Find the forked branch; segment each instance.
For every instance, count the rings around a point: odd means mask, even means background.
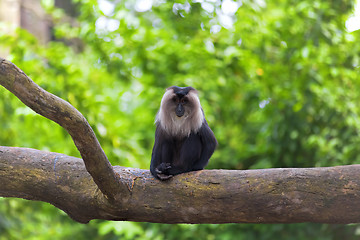
[[[26,105],[39,114],[57,123],[65,129],[71,136],[84,161],[87,170],[93,178],[101,191],[111,200],[119,198],[122,192],[127,188],[120,184],[119,180],[98,141],[92,129],[87,121],[82,114],[69,103],[58,97],[46,91],[40,87],[34,82],[22,71],[12,63],[4,59],[0,58],[0,84],[10,91]]]
[[[180,174],[167,181],[159,181],[153,178],[148,170],[133,169],[116,166],[112,167],[85,118],[67,102],[43,90],[26,76],[23,72],[10,62],[0,58],[0,84],[16,95],[24,103],[38,113],[58,123],[70,133],[82,156],[83,160],[61,154],[22,148],[0,147],[0,197],[17,197],[48,202],[68,213],[75,220],[84,223],[94,219],[120,220],[171,223],[284,223],[310,222],[333,223],[360,223],[360,165],[331,167],[327,168],[285,169],[265,169],[241,171],[221,170],[207,170]]]

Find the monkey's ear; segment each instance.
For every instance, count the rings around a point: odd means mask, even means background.
[[[198,91],[195,89],[196,88],[190,87],[191,88],[189,92],[193,93],[197,95],[198,95]]]
[[[173,88],[177,86],[171,86],[167,88],[166,87],[166,91],[173,89]]]

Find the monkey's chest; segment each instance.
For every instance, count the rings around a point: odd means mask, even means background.
[[[181,167],[186,166],[197,160],[200,156],[198,156],[198,151],[194,151],[194,148],[187,146],[190,145],[186,141],[186,139],[182,140],[174,140],[173,144],[172,153],[172,165],[176,167]]]
[[[182,150],[185,151],[181,148],[183,147],[184,140],[174,140],[173,144],[172,153],[172,163],[174,166],[178,166],[182,165],[183,160],[182,162],[181,156],[182,154],[181,155]]]

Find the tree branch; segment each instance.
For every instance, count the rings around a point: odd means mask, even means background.
[[[61,154],[21,148],[0,147],[0,197],[17,197],[48,202],[68,213],[74,220],[85,223],[93,219],[122,220],[167,223],[284,223],[310,222],[337,223],[353,223],[360,222],[360,165],[323,168],[249,170],[245,171],[217,170],[205,170],[178,175],[168,181],[162,182],[153,178],[149,171],[122,167],[112,167],[85,118],[67,102],[43,90],[14,65],[4,59],[0,59],[0,83],[36,112],[58,123],[69,132],[81,154],[83,160]]]
[[[71,157],[61,154],[22,148],[0,147],[0,196],[7,197],[17,197],[48,202],[68,213],[75,220],[84,223],[94,219],[140,221],[164,223],[287,223],[310,222],[333,223],[353,223],[360,222],[360,165],[343,166],[322,168],[247,170],[205,170],[178,175],[169,181],[163,182],[154,179],[147,170],[143,170],[120,167],[115,167],[115,171],[121,176],[121,182],[128,187],[127,195],[111,204],[104,197],[98,190],[91,177],[87,172],[81,159]]]
[[[101,191],[111,200],[120,198],[122,193],[126,191],[126,186],[119,184],[119,180],[98,141],[91,127],[81,113],[75,109],[72,105],[58,97],[44,90],[35,83],[22,71],[12,63],[4,59],[0,58],[0,84],[10,91],[26,105],[39,114],[57,123],[65,129],[71,136],[84,161],[87,170],[93,178]]]

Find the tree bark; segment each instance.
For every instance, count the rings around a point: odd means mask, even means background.
[[[0,84],[10,91],[26,105],[39,114],[57,123],[65,129],[71,136],[84,161],[87,170],[93,178],[101,191],[111,200],[121,198],[120,192],[125,190],[126,186],[122,185],[119,180],[98,141],[92,129],[82,114],[69,103],[58,97],[46,91],[40,87],[34,82],[22,71],[12,63],[4,59],[0,58]]]
[[[7,197],[17,197],[48,202],[68,213],[74,220],[85,223],[93,219],[99,219],[167,223],[289,223],[308,222],[331,223],[355,223],[360,222],[360,165],[318,168],[243,170],[205,170],[178,175],[168,181],[160,181],[153,178],[148,170],[119,167],[115,167],[115,171],[120,177],[120,181],[127,186],[126,192],[121,192],[123,199],[110,203],[99,190],[88,173],[81,159],[67,156],[62,154],[22,148],[0,147],[0,196]]]
[[[47,202],[63,210],[76,221],[85,223],[93,219],[139,221],[165,223],[286,223],[309,222],[334,223],[360,223],[360,165],[343,166],[323,168],[283,169],[249,170],[244,171],[224,170],[205,170],[178,175],[167,181],[160,181],[153,178],[149,171],[118,166],[112,167],[86,119],[73,107],[67,102],[43,90],[13,64],[0,58],[0,84],[16,95],[24,103],[38,113],[56,122],[66,129],[72,137],[83,159],[74,158],[61,154],[22,148],[0,147],[0,197],[16,197]]]

